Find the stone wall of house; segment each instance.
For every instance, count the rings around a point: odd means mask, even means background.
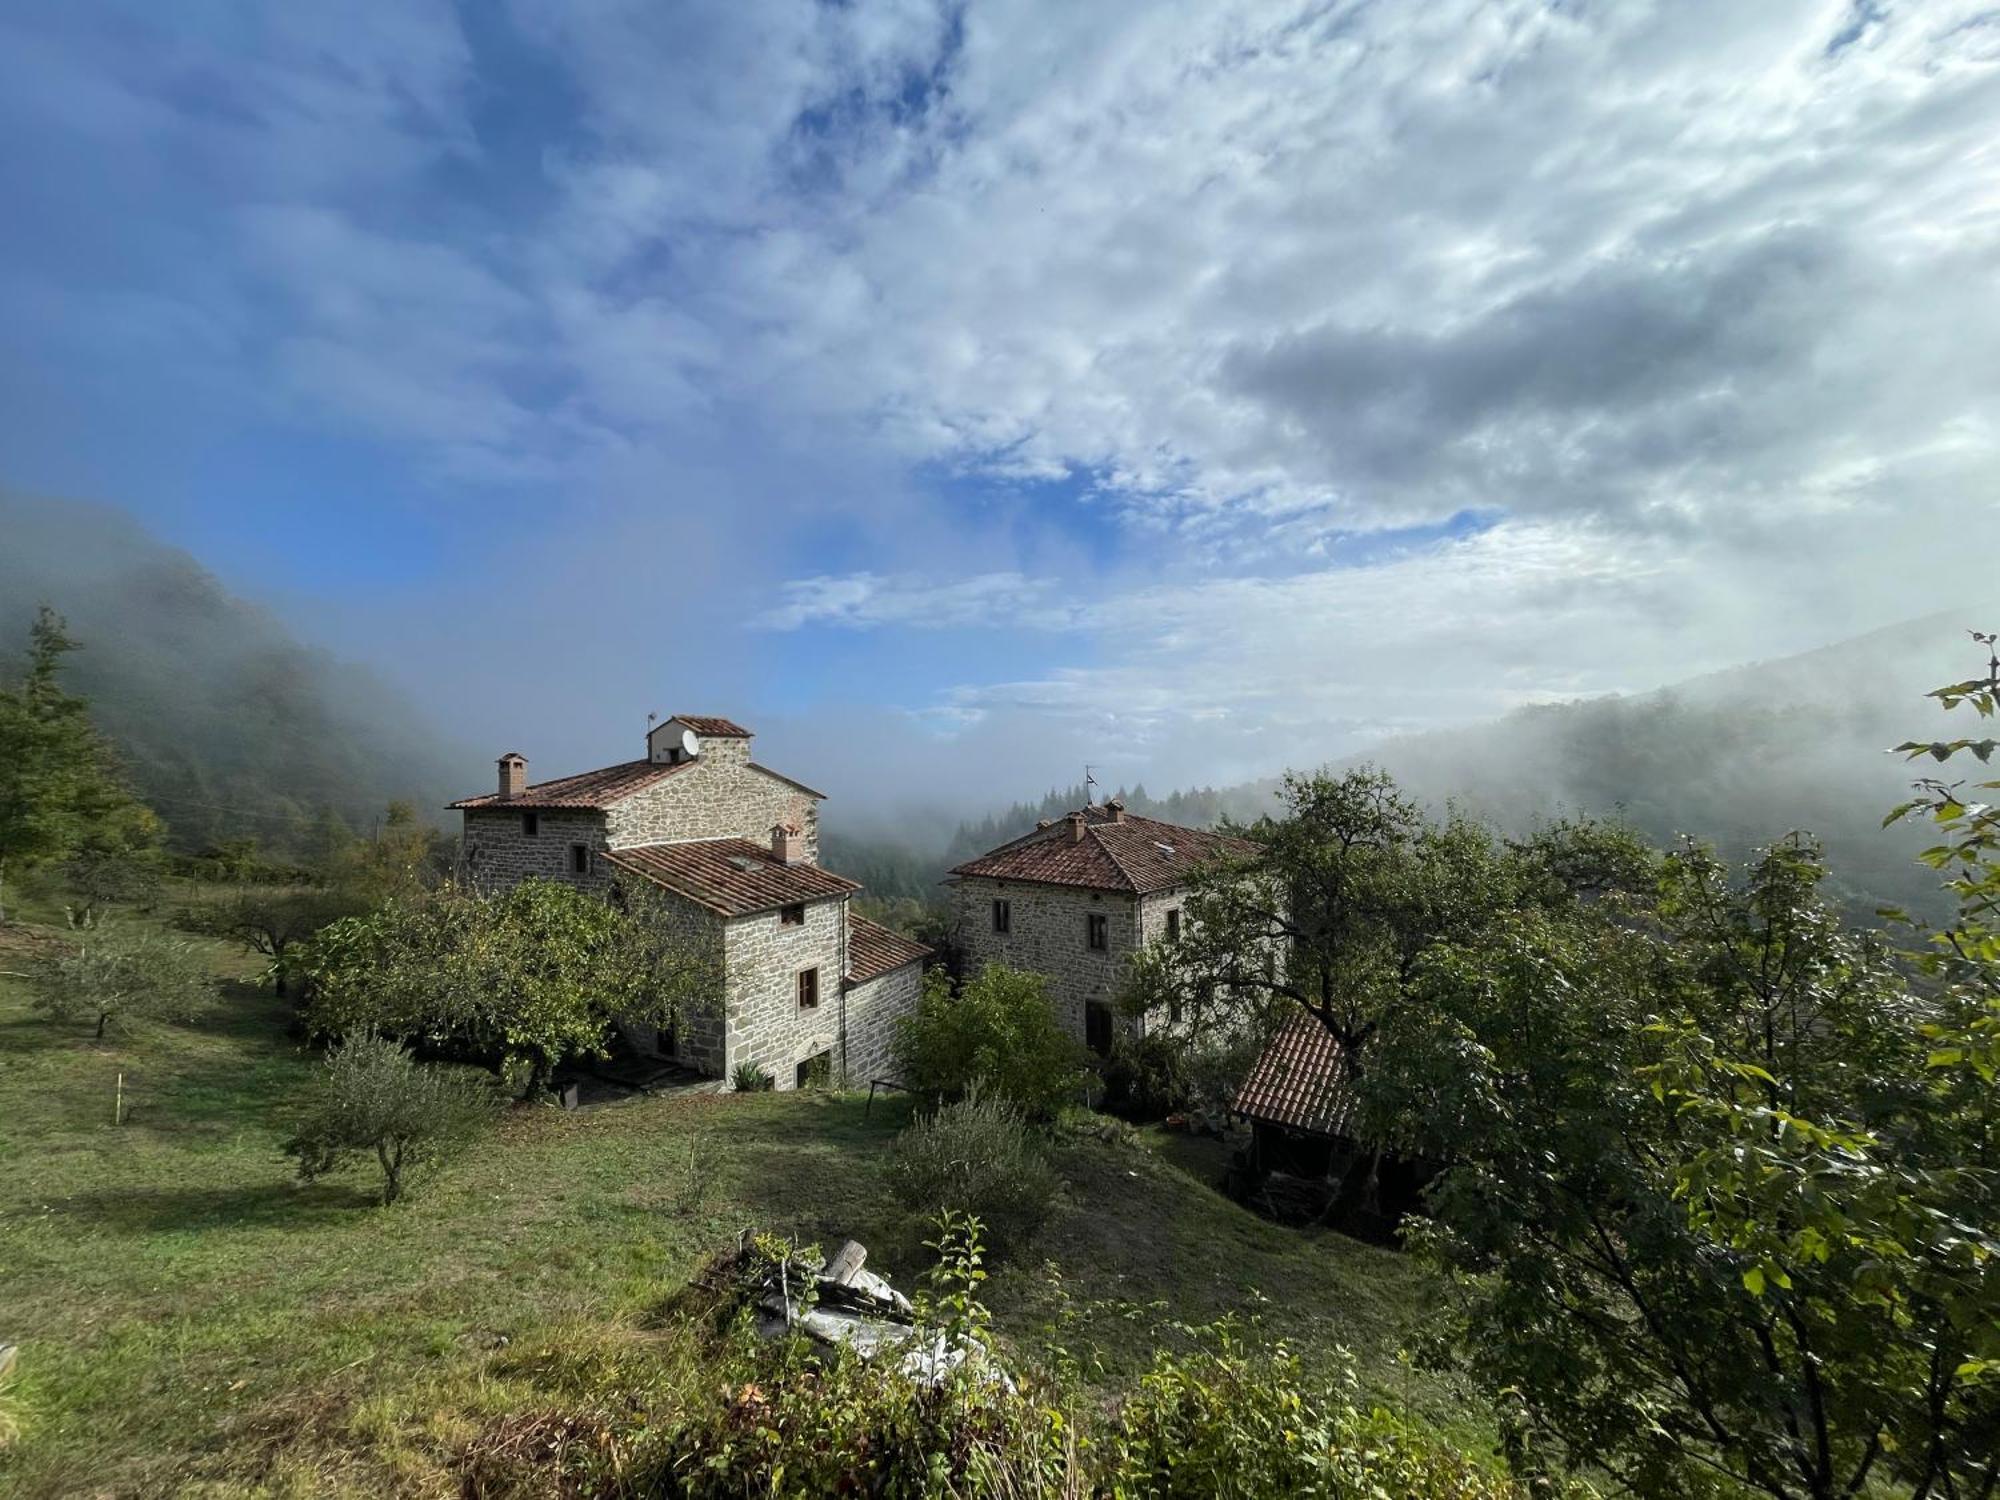
[[[607,847],[606,814],[593,810],[536,810],[536,834],[526,834],[522,809],[465,809],[460,866],[462,877],[471,888],[486,893],[501,892],[530,877],[542,877],[566,881],[595,891],[609,886],[612,870],[600,856]],[[579,876],[571,867],[572,845],[587,846],[587,870]]]
[[[784,926],[777,910],[729,920],[724,929],[726,1028],[724,1072],[732,1076],[739,1066],[748,1062],[764,1069],[780,1090],[795,1088],[797,1065],[822,1052],[829,1053],[837,1067],[841,976],[846,972],[846,900],[835,898],[807,904],[803,924]],[[797,975],[807,968],[819,969],[819,1004],[810,1010],[799,1007]]]
[[[673,1058],[705,1076],[722,1077],[725,1071],[724,977],[725,951],[723,919],[695,902],[632,877],[627,877],[638,890],[633,893],[633,907],[650,920],[657,920],[714,963],[716,979],[712,992],[685,1003],[673,1031],[626,1020],[619,1025],[635,1049]]]
[[[773,774],[748,764],[748,740],[707,740],[696,763],[620,801],[607,813],[609,848],[683,840],[739,837],[767,845],[774,823],[795,823],[803,830],[807,859],[818,863],[817,803],[813,797]]]
[[[1086,1038],[1086,1005],[1093,1001],[1115,1006],[1127,957],[1136,950],[1140,939],[1141,901],[1131,894],[983,877],[961,877],[957,886],[957,910],[971,974],[992,961],[1046,975],[1057,1015],[1080,1041]],[[1087,917],[1095,912],[1107,917],[1107,949],[1101,952],[1088,948]],[[993,929],[992,901],[1002,898],[1010,902],[1010,933],[1000,934]]]
[[[846,993],[846,1086],[854,1088],[866,1087],[872,1080],[897,1078],[894,1050],[898,1019],[915,1012],[921,992],[924,967],[922,962],[912,962],[855,986]]]

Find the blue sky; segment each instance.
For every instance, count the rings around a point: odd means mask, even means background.
[[[471,743],[519,745],[550,773],[626,753],[648,709],[727,712],[754,722],[799,771],[871,806],[910,796],[989,802],[1071,779],[1085,759],[1153,785],[1243,777],[1348,751],[1375,736],[1795,651],[1954,602],[1989,599],[2000,365],[2000,16],[1978,4],[1198,1],[1119,7],[1018,3],[704,6],[593,0],[315,5],[101,3],[0,9],[0,485],[121,505],[320,641],[379,668]]]

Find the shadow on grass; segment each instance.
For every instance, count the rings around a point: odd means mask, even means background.
[[[351,1221],[356,1214],[373,1209],[380,1199],[373,1187],[343,1184],[274,1182],[241,1187],[113,1189],[75,1194],[51,1206],[55,1214],[84,1222],[102,1231],[131,1234],[237,1228],[280,1228],[311,1230]]]

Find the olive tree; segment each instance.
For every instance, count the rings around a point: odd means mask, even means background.
[[[83,942],[65,947],[29,972],[37,1008],[56,1019],[94,1022],[96,1038],[103,1039],[110,1024],[124,1026],[141,1019],[188,1019],[212,991],[212,979],[191,946],[151,927],[115,927],[94,928]]]
[[[320,1073],[308,1090],[283,1151],[297,1161],[300,1178],[309,1181],[337,1169],[355,1154],[374,1154],[383,1175],[382,1204],[392,1204],[402,1195],[407,1174],[420,1167],[433,1165],[466,1145],[490,1117],[497,1102],[490,1080],[465,1068],[420,1064],[399,1044],[365,1027],[332,1047]]]

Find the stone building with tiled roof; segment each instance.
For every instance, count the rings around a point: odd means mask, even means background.
[[[952,870],[959,929],[971,969],[996,962],[1046,975],[1059,1017],[1100,1055],[1109,1054],[1119,1021],[1113,1008],[1128,957],[1151,942],[1178,938],[1187,883],[1196,869],[1219,860],[1255,857],[1258,846],[1243,839],[1137,816],[1116,799],[1069,813]]]
[[[753,1064],[786,1090],[818,1072],[855,1082],[886,1075],[896,1019],[915,1008],[927,949],[849,911],[859,884],[818,865],[818,805],[824,795],[753,760],[751,731],[725,718],[682,714],[650,729],[643,758],[544,782],[529,783],[525,758],[513,751],[499,758],[497,790],[451,803],[464,816],[459,875],[476,890],[503,889],[530,877],[556,879],[608,894],[638,882],[653,888],[670,916],[715,954],[722,983],[713,1001],[670,1031],[624,1027],[633,1047],[720,1078]]]

